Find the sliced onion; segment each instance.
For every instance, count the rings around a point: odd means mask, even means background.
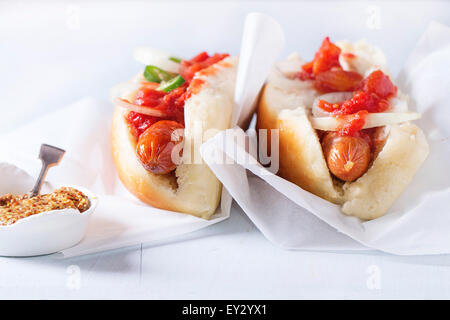
[[[353,94],[352,92],[334,92],[330,93],[324,94],[316,98],[313,104],[312,111],[313,116],[316,117],[327,117],[332,115],[328,112],[319,107],[318,104],[319,100],[323,100],[331,104],[338,103],[348,100],[352,98]]]
[[[365,119],[364,129],[389,125],[410,121],[418,119],[422,116],[418,113],[412,112],[405,113],[369,113]],[[313,128],[315,129],[327,131],[338,131],[342,127],[342,123],[346,121],[345,117],[338,119],[334,117],[311,117],[310,120]],[[347,116],[350,118],[351,116]]]
[[[175,73],[179,73],[180,64],[170,60],[171,55],[163,51],[147,47],[137,47],[134,51],[134,59],[146,65],[153,65],[158,67],[166,71]]]
[[[114,103],[119,106],[138,113],[156,117],[167,117],[168,115],[160,110],[155,109],[150,107],[146,107],[135,105],[123,99],[115,97],[113,100]]]
[[[314,117],[330,117],[331,113],[328,112],[319,107],[318,104],[319,100],[323,100],[331,104],[336,103],[342,102],[348,100],[352,98],[353,94],[352,92],[335,92],[331,93],[327,93],[316,98],[313,104],[312,109],[312,113]],[[408,106],[407,99],[403,97],[399,96],[394,98],[389,99],[389,106],[385,113],[408,113]]]

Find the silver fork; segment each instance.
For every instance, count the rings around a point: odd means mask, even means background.
[[[47,174],[49,168],[58,165],[65,153],[65,150],[46,144],[42,144],[40,149],[39,158],[42,162],[42,167],[38,178],[33,188],[30,192],[30,197],[33,197],[39,195],[42,185]]]

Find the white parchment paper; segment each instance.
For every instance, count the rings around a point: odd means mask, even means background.
[[[424,116],[417,123],[424,131],[430,145],[430,155],[418,172],[412,182],[390,209],[385,216],[365,223],[357,218],[343,215],[338,206],[322,199],[271,173],[257,163],[243,143],[238,144],[234,141],[244,141],[245,134],[239,127],[228,133],[223,132],[202,146],[202,155],[233,197],[250,218],[269,240],[283,247],[293,249],[338,250],[358,250],[372,248],[392,253],[405,255],[450,253],[450,171],[449,167],[450,149],[450,28],[436,23],[431,23],[411,54],[397,82],[402,91],[410,95],[411,101],[410,109],[420,111]],[[249,130],[247,135],[250,145],[255,144],[255,131]],[[230,164],[224,166],[216,163],[222,156],[226,156]]]

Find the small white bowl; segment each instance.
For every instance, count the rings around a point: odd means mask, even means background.
[[[89,199],[90,205],[89,209],[82,213],[75,209],[54,210],[33,215],[19,220],[14,224],[6,226],[0,226],[0,256],[32,256],[50,254],[73,246],[80,242],[86,231],[90,215],[93,213],[98,203],[98,198],[93,195],[90,191],[82,187],[74,186],[70,186],[84,193]],[[25,194],[33,187],[34,179],[23,170],[9,163],[0,163],[0,196],[7,193],[18,194]],[[46,184],[45,186],[46,192],[50,192],[55,189]]]

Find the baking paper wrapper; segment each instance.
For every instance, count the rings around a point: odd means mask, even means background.
[[[250,146],[255,146],[256,140],[254,130],[249,130],[246,134],[238,128],[220,134],[202,146],[202,154],[204,158],[237,202],[255,224],[269,240],[283,247],[292,249],[335,250],[361,250],[376,249],[395,254],[409,255],[450,253],[450,171],[449,167],[450,151],[450,28],[436,23],[431,23],[413,51],[399,77],[397,83],[401,90],[410,96],[410,109],[420,112],[424,116],[416,123],[425,131],[430,147],[430,155],[416,174],[412,182],[383,217],[365,222],[353,217],[342,215],[339,206],[330,203],[271,173],[260,165],[256,161],[248,152]],[[229,164],[225,165],[218,164],[217,160],[226,157]],[[249,141],[244,144],[244,137]]]
[[[232,199],[224,187],[222,194],[221,205],[209,221],[184,214],[153,208],[137,200],[122,186],[113,164],[110,147],[110,121],[113,109],[112,103],[102,102],[87,98],[37,120],[0,137],[0,161],[12,163],[37,178],[41,164],[37,157],[41,143],[45,143],[60,147],[67,151],[60,165],[50,170],[47,178],[53,185],[78,185],[89,189],[98,196],[99,203],[95,213],[91,217],[85,237],[78,245],[61,251],[65,257],[75,256],[165,239],[198,230],[229,218]],[[248,89],[236,91],[233,126],[242,117],[247,118],[253,112],[246,102],[256,97],[271,65],[278,57],[284,45],[283,33],[280,26],[271,18],[260,14],[249,14],[245,23],[241,54],[247,58],[240,62],[237,83]],[[254,71],[254,62],[247,57],[258,56],[269,64]],[[255,76],[248,78],[249,73]],[[255,81],[260,85],[252,85]]]

